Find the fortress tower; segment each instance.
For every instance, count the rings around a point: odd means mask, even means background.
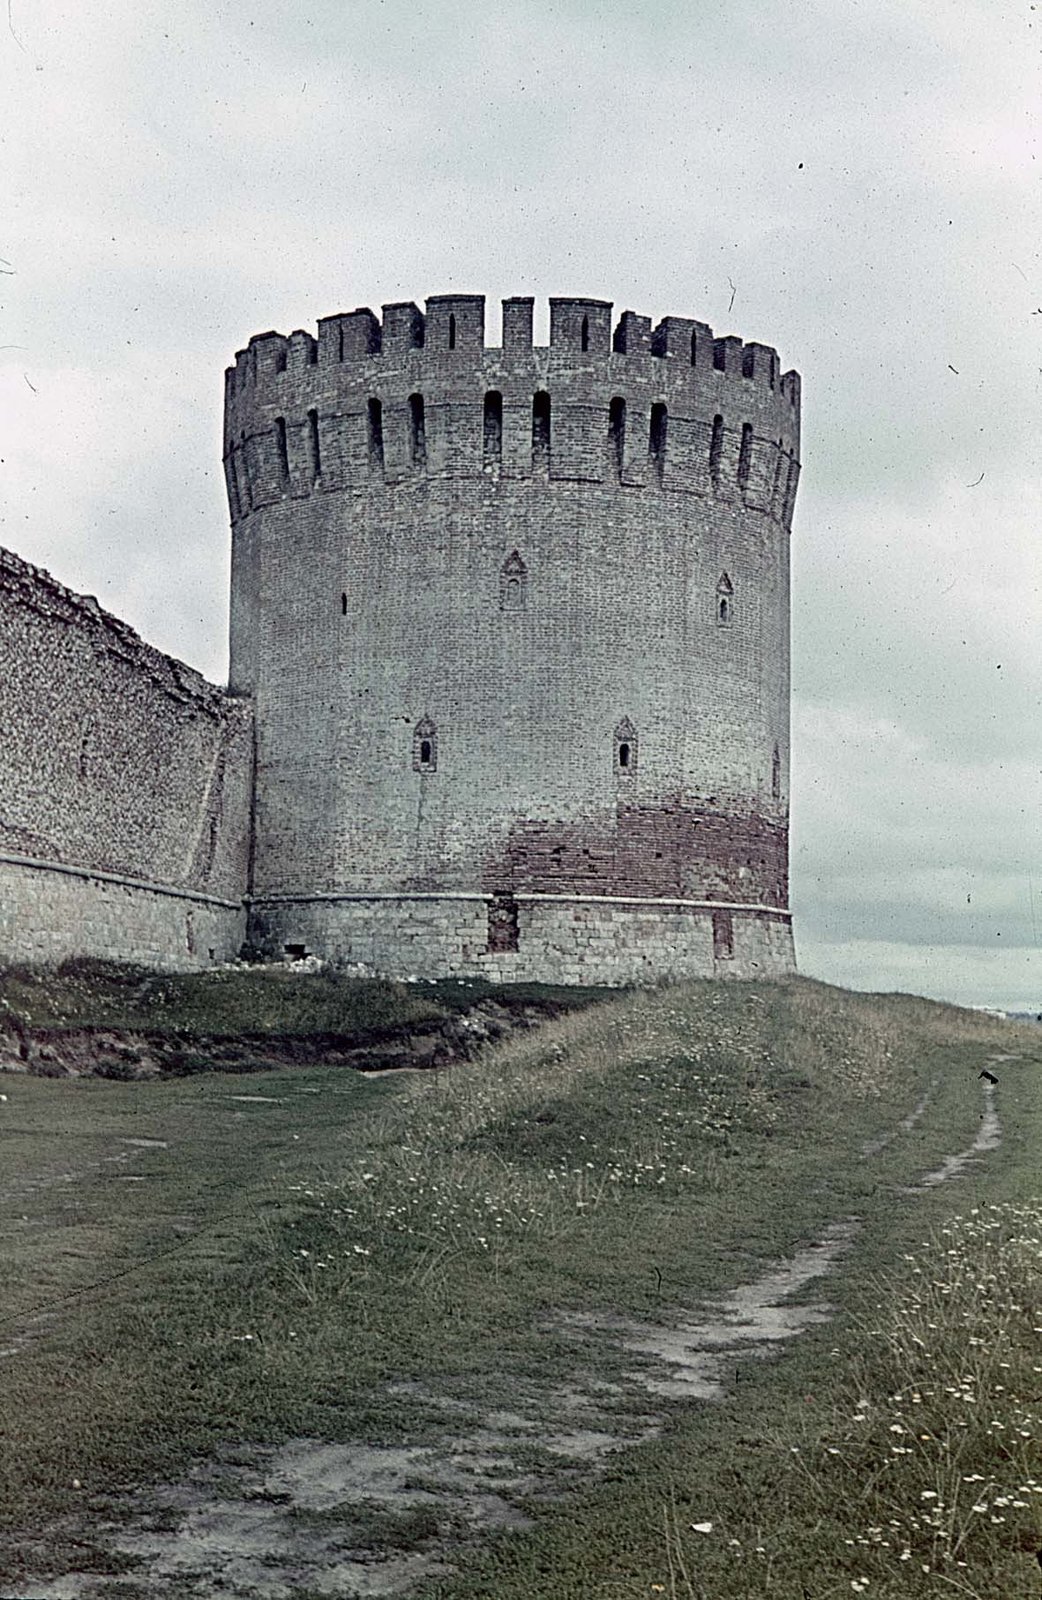
[[[787,879],[789,736],[789,533],[799,468],[799,376],[781,372],[775,351],[680,317],[651,321],[598,300],[551,299],[549,347],[533,348],[531,299],[505,300],[501,349],[485,347],[483,296],[451,296],[322,319],[317,334],[257,335],[226,375],[225,462],[232,523],[231,691],[253,698],[257,739],[250,900],[251,940],[271,954],[302,949],[395,972],[601,983],[683,976],[784,974],[794,968]]]

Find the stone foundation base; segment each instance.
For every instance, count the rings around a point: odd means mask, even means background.
[[[790,912],[775,908],[703,902],[520,895],[285,896],[254,899],[249,916],[249,940],[269,957],[314,954],[334,962],[359,963],[381,974],[399,977],[481,976],[492,980],[617,986],[691,977],[774,978],[796,971]]]
[[[192,970],[238,957],[245,934],[245,913],[241,904],[68,865],[7,856],[0,857],[0,962],[51,964],[76,955],[98,957],[169,970]]]

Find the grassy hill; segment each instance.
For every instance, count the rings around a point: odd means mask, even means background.
[[[1,1572],[10,1591],[41,1595],[48,1576],[80,1571],[83,1596],[207,1594],[206,1578],[162,1567],[161,1486],[212,1481],[211,1497],[281,1505],[295,1537],[341,1557],[341,1588],[329,1588],[332,1557],[298,1564],[271,1594],[370,1593],[389,1550],[417,1594],[444,1597],[732,1596],[1037,1595],[1041,1490],[1031,1477],[1042,1348],[1034,1171],[1042,1124],[1039,1031],[909,997],[858,996],[803,980],[779,985],[697,983],[597,1001],[444,1071],[373,1078],[321,1064],[241,1078],[222,1073],[144,1083],[6,1077],[0,1132],[5,1150],[3,1468]],[[639,1352],[674,1337],[698,1307],[777,1277],[831,1238],[827,1299],[777,1361],[750,1360],[720,1373],[714,1404],[663,1384],[672,1368]],[[128,1025],[169,981],[137,976],[121,1003],[68,1000],[26,974],[4,996],[32,1020]],[[328,1504],[281,1487],[305,1442],[358,1462],[363,1448],[369,1477]],[[975,1140],[986,1104],[978,1072],[990,1061],[1002,1142],[944,1182],[920,1183]],[[397,1499],[382,1490],[377,1452],[413,1465]],[[194,1517],[184,1487],[163,1502],[172,1529]],[[285,1026],[264,989],[252,1011]],[[322,1027],[345,1001],[324,993]],[[809,1268],[802,1299],[824,1292]],[[255,1577],[222,1592],[262,1593]],[[425,988],[405,1000],[441,1005]]]

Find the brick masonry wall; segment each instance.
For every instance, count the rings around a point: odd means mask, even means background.
[[[0,765],[0,956],[10,959],[47,959],[84,952],[188,968],[237,953],[242,941],[250,825],[252,715],[250,703],[229,697],[192,670],[146,645],[129,627],[13,555],[0,551],[0,673],[4,686],[5,761]]]
[[[232,684],[255,695],[258,733],[255,923],[270,943],[291,925],[275,895],[515,893],[716,900],[781,909],[787,907],[788,705],[788,539],[799,464],[799,381],[768,347],[722,338],[690,319],[622,316],[612,334],[610,308],[597,301],[551,301],[551,345],[532,347],[530,301],[506,302],[502,348],[485,348],[481,297],[454,296],[403,306],[324,319],[317,342],[305,333],[255,338],[226,378],[226,469],[233,523]],[[621,911],[630,932],[640,925],[660,971],[688,969],[660,934]],[[435,916],[401,900],[402,938]],[[791,935],[761,941],[791,966]],[[443,908],[445,949],[458,938]]]

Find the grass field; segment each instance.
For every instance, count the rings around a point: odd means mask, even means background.
[[[0,1570],[11,1593],[127,1596],[265,1592],[289,1598],[412,1590],[425,1597],[695,1597],[971,1594],[986,1600],[1039,1595],[1042,1521],[1035,1409],[1042,1407],[1042,1289],[1035,1170],[1042,1125],[1042,1033],[910,998],[857,996],[804,981],[781,985],[701,983],[612,999],[561,1017],[450,1070],[372,1079],[326,1067],[133,1084],[8,1077],[0,1131],[4,1144],[3,1498]],[[777,1360],[737,1362],[716,1404],[648,1389],[633,1350],[710,1299],[751,1283],[838,1224],[847,1230],[824,1289],[836,1315],[814,1318]],[[295,1539],[353,1557],[268,1565],[272,1585],[169,1570],[154,1543],[194,1517],[185,1483],[229,1504],[252,1472],[252,1504],[281,1502]],[[1002,1144],[943,1184],[914,1187],[979,1131],[982,1065],[996,1058]],[[24,975],[6,998],[36,1018],[92,1021],[89,994],[73,1006]],[[301,1482],[304,1440],[327,1486],[348,1460],[365,1464],[361,1489],[307,1499],[273,1485]],[[152,1543],[120,1541],[104,1524],[139,1523],[147,1505]],[[390,1460],[410,1464],[405,1494],[381,1489]],[[448,1492],[446,1460],[480,1488]],[[139,974],[119,1016],[143,1004]]]

